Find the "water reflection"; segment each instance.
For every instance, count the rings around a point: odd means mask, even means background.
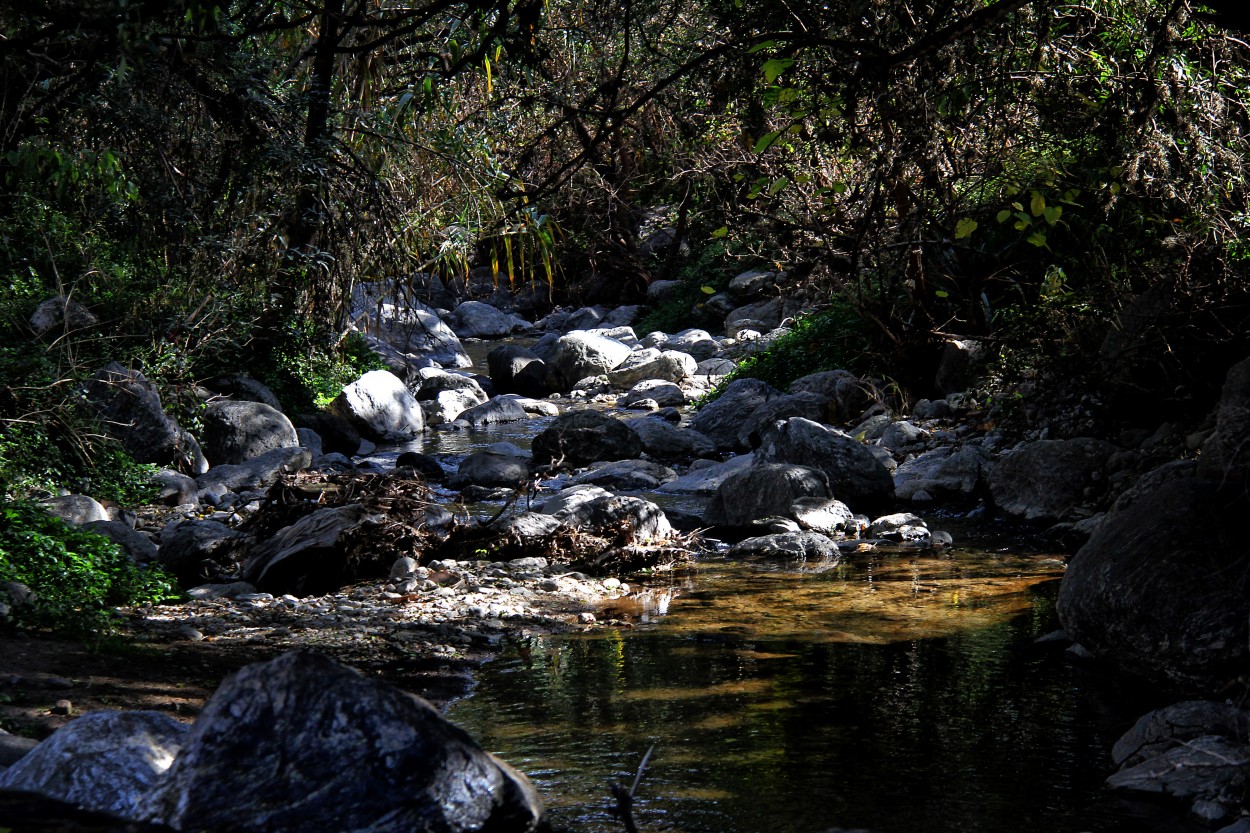
[[[598,833],[623,829],[609,812],[608,781],[630,782],[646,748],[657,745],[637,797],[636,814],[643,831],[814,833],[834,825],[889,831],[1123,831],[1140,829],[1101,791],[1110,741],[1144,704],[1122,691],[1099,694],[1063,657],[1031,646],[1033,638],[1053,627],[1056,562],[1014,555],[964,552],[946,556],[867,556],[823,572],[723,563],[706,564],[693,580],[651,592],[612,614],[639,623],[632,629],[534,641],[527,662],[515,657],[490,664],[475,695],[454,707],[450,715],[492,750],[530,774],[552,808],[557,828]]]

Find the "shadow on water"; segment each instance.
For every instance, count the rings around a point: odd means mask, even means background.
[[[845,565],[798,569],[711,561],[683,584],[647,590],[632,602],[603,614],[632,619],[635,627],[535,640],[524,653],[489,664],[474,695],[454,706],[449,715],[493,751],[529,774],[550,805],[557,829],[595,833],[623,830],[609,811],[608,782],[630,782],[646,749],[656,744],[634,808],[642,831],[814,833],[836,825],[879,831],[1124,832],[1146,829],[1130,808],[1103,791],[1110,745],[1137,715],[1158,704],[1131,683],[1098,677],[1032,640],[1056,627],[1053,610],[1062,564],[1050,558],[963,551],[940,556],[857,556]]]

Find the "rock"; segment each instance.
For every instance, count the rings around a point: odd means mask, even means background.
[[[1203,736],[1176,747],[1140,764],[1122,769],[1107,778],[1106,783],[1110,788],[1135,792],[1166,795],[1177,799],[1190,800],[1202,796],[1231,795],[1239,801],[1245,796],[1247,787],[1246,767],[1250,759],[1250,744],[1234,742],[1220,737]]]
[[[474,427],[480,427],[484,426],[524,420],[530,418],[519,400],[511,395],[495,396],[481,405],[477,405],[461,413],[459,418],[467,422]]]
[[[759,298],[769,291],[775,289],[780,274],[773,271],[751,270],[733,277],[728,286],[728,291],[740,300],[749,300]]]
[[[156,387],[139,372],[126,369],[116,361],[99,371],[86,385],[85,392],[105,433],[121,442],[122,446],[137,462],[171,466],[181,471],[197,474],[205,469],[198,444],[165,413]]]
[[[406,451],[397,456],[396,463],[396,468],[410,468],[415,470],[426,480],[432,482],[442,482],[446,477],[446,473],[438,461],[430,455],[418,452]]]
[[[588,330],[599,326],[608,313],[607,308],[600,306],[584,307],[570,312],[559,328],[567,331],[578,330]]]
[[[725,314],[725,322],[733,322],[747,319],[764,323],[769,330],[779,327],[783,319],[799,311],[798,305],[782,298],[773,298],[748,304],[733,309]]]
[[[0,789],[26,790],[93,810],[141,820],[144,816],[140,806],[166,773],[186,738],[188,728],[168,715],[149,711],[116,712],[100,711],[86,714],[65,725],[0,775]]]
[[[640,381],[618,400],[618,405],[629,408],[637,406],[639,402],[650,401],[655,403],[657,407],[680,407],[686,405],[686,394],[681,388],[671,382],[655,379]]]
[[[204,568],[206,562],[215,565],[224,560],[232,553],[238,535],[233,529],[217,521],[205,520],[176,520],[168,523],[162,531],[156,559],[164,569],[174,575],[184,586],[201,583],[206,574]]]
[[[630,538],[637,542],[659,541],[668,538],[673,531],[663,511],[655,504],[640,498],[629,496],[616,496],[596,486],[573,486],[542,504],[541,511],[570,526],[598,531],[616,538],[625,527],[629,530]]]
[[[297,427],[296,431],[299,447],[309,450],[314,459],[324,456],[325,452],[324,445],[320,436],[317,432],[310,428],[302,427]]]
[[[1250,655],[1247,623],[1250,619],[1250,554],[1246,551],[1240,520],[1249,509],[1244,500],[1231,504],[1220,496],[1219,481],[1191,478],[1163,483],[1122,510],[1111,512],[1071,560],[1061,585],[1057,609],[1065,630],[1097,656],[1109,658],[1127,669],[1153,679],[1168,679],[1199,690],[1214,690],[1243,673]]]
[[[1192,700],[1173,704],[1143,715],[1112,747],[1112,760],[1119,766],[1135,766],[1187,741],[1204,735],[1219,736],[1238,742],[1247,742],[1250,738],[1250,712],[1228,703],[1200,700]]]
[[[352,323],[359,330],[377,338],[402,352],[431,359],[444,367],[468,367],[471,363],[457,336],[439,317],[433,309],[417,301],[397,297],[393,287],[363,284],[357,286],[353,298]]]
[[[449,485],[458,490],[470,485],[490,487],[518,488],[530,479],[530,456],[514,453],[508,449],[500,447],[506,444],[495,444],[495,446],[472,453],[462,461],[456,473],[450,480]]]
[[[214,392],[227,396],[236,401],[260,402],[278,411],[283,411],[280,401],[270,388],[257,380],[243,373],[233,373],[220,376],[207,383],[207,387]]]
[[[897,455],[923,445],[931,436],[928,431],[908,421],[891,421],[884,429],[878,441],[880,446]]]
[[[486,403],[487,397],[479,388],[477,392],[463,387],[462,389],[448,389],[437,392],[432,399],[420,400],[427,424],[436,425],[456,421],[463,414],[473,408]]]
[[[588,334],[612,339],[627,345],[632,350],[639,347],[639,341],[633,329],[629,326],[616,325],[608,326],[608,318],[604,318],[603,326],[595,328],[588,328],[584,331]]]
[[[655,280],[648,285],[646,294],[648,302],[654,305],[659,305],[667,302],[675,297],[681,286],[681,281],[675,280]]]
[[[156,472],[153,478],[153,482],[158,488],[158,492],[154,502],[164,505],[173,506],[190,504],[198,505],[197,493],[199,488],[194,478],[171,469],[163,469]]]
[[[664,344],[665,348],[689,354],[697,360],[716,358],[721,352],[721,344],[706,331],[701,329],[685,329],[671,336]]]
[[[680,382],[693,376],[697,369],[697,362],[688,354],[672,350],[662,351],[652,348],[635,351],[619,365],[608,371],[607,376],[610,383],[619,387],[631,387],[645,380],[660,380],[668,382]]]
[[[867,537],[903,542],[927,541],[931,534],[925,522],[919,517],[910,513],[895,513],[877,518],[871,523],[867,532]]]
[[[85,306],[72,298],[52,297],[41,302],[32,313],[29,323],[36,335],[41,337],[56,330],[58,334],[81,330],[96,326],[99,322],[99,318]]]
[[[833,370],[814,373],[796,379],[789,387],[789,393],[812,392],[821,394],[831,399],[835,405],[833,417],[836,421],[849,422],[859,420],[866,410],[879,401],[880,396],[874,385],[845,370]]]
[[[123,522],[110,520],[106,521],[93,521],[84,525],[84,529],[106,537],[121,547],[135,563],[146,564],[157,559],[158,548],[147,536]]]
[[[530,324],[516,316],[505,313],[488,304],[477,301],[464,301],[447,317],[447,323],[460,339],[471,338],[497,338],[509,335],[515,331],[528,328]]]
[[[760,449],[761,458],[770,461],[808,466],[818,469],[827,477],[832,496],[846,503],[852,510],[870,515],[889,508],[894,498],[893,480],[886,468],[867,447],[842,432],[801,417],[794,417],[779,424]]]
[[[782,394],[774,388],[761,380],[745,378],[736,380],[727,385],[716,400],[704,406],[690,423],[690,427],[704,434],[721,450],[735,450],[747,446],[739,443],[739,433],[743,423],[757,408]]]
[[[975,382],[979,368],[985,357],[981,342],[971,339],[951,339],[943,346],[934,380],[934,386],[942,396],[963,391]]]
[[[347,386],[330,405],[332,412],[344,418],[364,436],[376,441],[405,439],[420,435],[424,428],[424,417],[422,409],[403,382],[389,371],[378,370],[366,373],[361,378]]]
[[[227,679],[206,704],[160,788],[145,801],[144,815],[180,829],[263,830],[273,833],[300,833],[311,830],[368,830],[377,833],[409,833],[416,830],[527,832],[541,827],[542,802],[524,777],[487,753],[425,701],[313,653],[298,652],[246,668]]]
[[[497,390],[502,393],[520,393],[533,396],[533,392],[522,390],[518,387],[517,377],[528,364],[542,360],[532,351],[517,344],[503,344],[492,349],[487,356],[488,373]],[[543,395],[552,391],[546,391]]]
[[[293,420],[294,424],[314,430],[322,438],[323,453],[340,453],[350,458],[358,453],[361,442],[361,436],[348,420],[336,414],[324,411],[299,416]]]
[[[589,409],[583,409],[562,414],[534,438],[532,445],[534,466],[553,465],[578,468],[600,460],[617,460],[638,458],[643,448],[639,436],[626,422]]]
[[[708,525],[722,527],[745,527],[763,518],[771,516],[789,517],[794,503],[801,498],[829,499],[830,495],[827,478],[819,471],[801,465],[767,462],[761,462],[730,475],[721,483],[704,512],[704,520]]]
[[[681,460],[699,457],[710,457],[716,453],[715,445],[704,435],[691,429],[681,429],[660,418],[650,416],[639,419],[631,420],[628,424],[640,438],[642,449],[646,454],[661,460]]]
[[[559,337],[553,345],[549,362],[562,382],[562,389],[568,389],[581,379],[605,373],[623,362],[632,353],[628,346],[616,340],[583,332],[575,332]]]
[[[925,492],[933,501],[947,501],[970,500],[976,497],[983,467],[989,459],[988,453],[976,446],[966,446],[962,448],[944,447],[922,454],[898,467],[893,475],[896,497],[901,500],[912,500],[919,492]]]
[[[737,437],[738,446],[755,448],[759,447],[774,428],[774,423],[794,417],[802,417],[817,422],[822,422],[829,417],[830,400],[821,394],[810,392],[804,392],[795,394],[784,394],[777,396],[755,409],[741,424]]]
[[[204,584],[187,590],[188,597],[199,600],[234,599],[259,592],[255,586],[247,582],[239,581],[215,584]]]
[[[321,508],[282,529],[251,549],[244,561],[241,572],[242,578],[266,593],[305,595],[332,592],[367,573],[370,565],[355,563],[348,556],[348,543],[352,535],[371,521],[361,506],[350,504],[344,506]],[[385,570],[384,566],[373,572]]]
[[[676,478],[676,473],[671,469],[656,463],[635,459],[606,462],[572,478],[571,483],[575,485],[592,484],[619,491],[635,491],[656,489],[662,484]]]
[[[761,557],[831,562],[835,563],[840,560],[840,552],[835,542],[823,534],[807,531],[765,535],[746,539],[732,546],[727,553],[730,558]]]
[[[1250,359],[1246,359],[1233,366],[1226,375],[1216,415],[1216,430],[1203,445],[1198,468],[1199,476],[1220,480],[1230,492],[1241,492],[1250,478]]]
[[[500,522],[501,534],[511,538],[517,539],[523,543],[538,540],[555,533],[564,527],[564,523],[551,515],[540,512],[530,511],[511,516]]]
[[[0,767],[9,768],[24,757],[40,743],[34,739],[11,735],[0,731]],[[4,771],[0,770],[1,777]]]
[[[609,311],[601,323],[606,327],[632,327],[642,314],[644,306],[635,304],[628,304],[619,306]]]
[[[754,465],[756,461],[754,454],[743,454],[721,463],[704,460],[696,460],[684,475],[661,486],[658,491],[676,494],[690,494],[712,497],[728,477]]]
[[[109,521],[110,517],[106,508],[96,500],[86,495],[62,495],[43,500],[43,504],[49,513],[72,525],[79,526],[92,522]]]
[[[251,401],[216,400],[208,403],[203,412],[204,429],[202,435],[204,453],[212,464],[240,464],[273,449],[297,447],[301,444],[294,426],[282,412],[261,402]]]
[[[283,474],[288,474],[305,469],[312,464],[312,454],[306,449],[296,447],[275,449],[237,465],[219,464],[195,479],[201,493],[221,489],[235,492],[270,487]]]
[[[476,378],[464,372],[452,372],[436,368],[423,368],[417,373],[418,379],[412,395],[419,401],[437,400],[440,394],[451,392],[463,393],[468,398],[473,400],[471,404],[479,404],[486,401],[489,397],[482,385]]]
[[[1011,517],[1029,521],[1053,523],[1067,519],[1077,507],[1090,503],[1087,489],[1101,493],[1106,485],[1104,474],[1107,461],[1116,449],[1111,443],[1091,438],[1080,438],[1068,440],[1040,440],[1025,445],[1001,457],[989,472],[987,482],[991,499],[998,510]]]
[[[721,358],[710,358],[699,362],[696,368],[696,375],[712,377],[722,377],[731,373],[736,369],[736,365],[732,360]]]
[[[849,507],[837,499],[812,498],[800,498],[794,501],[790,508],[790,514],[802,529],[820,533],[827,536],[838,536],[858,530],[856,519]]]

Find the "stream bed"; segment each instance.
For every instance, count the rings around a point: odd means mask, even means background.
[[[1154,830],[1150,811],[1104,791],[1111,744],[1141,713],[1161,704],[1128,681],[1105,676],[1034,640],[1057,627],[1053,609],[1063,562],[1053,557],[980,549],[958,549],[937,554],[851,553],[838,566],[733,563],[713,557],[670,586],[648,588],[599,618],[617,618],[630,626],[518,642],[506,656],[484,667],[475,694],[451,707],[449,715],[489,749],[528,774],[548,803],[556,830],[603,833],[625,829],[612,814],[609,782],[631,783],[647,749],[655,747],[637,790],[634,811],[641,833],[817,833],[832,827],[869,828],[877,833],[912,831],[1090,832]]]

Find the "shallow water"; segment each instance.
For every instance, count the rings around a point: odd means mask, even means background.
[[[664,588],[653,588],[601,615],[629,619],[634,627],[534,640],[485,668],[475,694],[452,707],[449,715],[488,748],[528,774],[549,803],[557,829],[618,833],[624,828],[610,813],[609,782],[630,783],[648,747],[655,747],[636,794],[635,814],[641,831],[814,833],[835,826],[891,831],[1138,831],[1146,828],[1137,811],[1102,790],[1111,743],[1139,714],[1155,705],[1149,693],[1072,665],[1059,650],[1034,646],[1034,638],[1055,628],[1053,604],[1063,564],[1052,558],[963,549],[939,556],[858,554],[839,566],[703,563],[693,577]]]

